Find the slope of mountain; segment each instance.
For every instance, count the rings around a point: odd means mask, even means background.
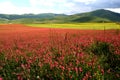
[[[83,16],[72,20],[72,22],[111,22],[109,19],[101,18],[102,17],[90,16]]]
[[[106,22],[107,21],[108,22],[108,21],[111,21],[111,22],[120,22],[120,14],[119,13],[116,13],[108,10],[104,10],[105,9],[95,10],[96,11],[88,12],[88,13],[76,14],[74,16],[80,16],[80,18],[79,19],[81,19],[82,17],[88,17],[88,18],[91,18],[92,17],[92,21],[95,16],[96,18],[100,18],[101,20],[100,21],[102,20],[102,21],[105,21]],[[86,19],[87,21],[88,19]],[[103,20],[102,19],[103,19]]]
[[[3,14],[0,14],[0,18],[3,18],[11,20],[25,18],[53,18],[59,16],[67,16],[64,14],[58,14],[48,13],[45,13],[41,14],[35,14],[37,15],[33,14],[28,14],[18,15],[14,14],[16,15],[12,14],[14,15]]]
[[[8,19],[0,18],[0,23],[8,23],[10,21]]]
[[[118,13],[113,12],[108,10],[100,9],[101,10],[96,10],[91,12],[83,13],[76,14],[72,15],[58,14],[49,13],[39,14],[28,14],[18,15],[14,15],[0,14],[0,20],[1,24],[2,22],[17,23],[73,23],[88,22],[120,22],[120,14]]]

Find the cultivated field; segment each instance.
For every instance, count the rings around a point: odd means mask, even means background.
[[[26,24],[31,26],[29,26],[18,24],[8,24],[0,25],[0,79],[7,80],[119,80],[120,78],[120,26],[114,23],[107,23],[101,24],[95,23],[97,24],[89,23],[82,23],[80,24]],[[65,29],[63,28],[68,28],[69,26],[69,29]],[[98,29],[96,30],[90,30],[92,29]],[[87,29],[85,30],[80,30],[82,29]],[[36,27],[40,27],[41,28],[36,28]],[[43,28],[46,27],[48,28]],[[75,29],[70,29],[73,28]]]
[[[52,24],[26,24],[29,26],[36,27],[40,27],[53,28],[61,28],[66,29],[64,28],[68,29],[66,28],[73,29],[89,29],[87,30],[91,29],[98,30],[111,29],[120,29],[120,24],[114,23],[80,23],[66,24],[54,24],[50,23]]]

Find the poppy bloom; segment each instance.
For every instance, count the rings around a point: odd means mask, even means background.
[[[0,80],[2,80],[4,79],[0,77]]]

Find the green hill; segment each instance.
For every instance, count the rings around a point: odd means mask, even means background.
[[[14,14],[10,15],[6,14],[0,14],[0,18],[2,18],[12,20],[24,18],[53,18],[59,16],[67,16],[64,14],[58,14],[48,13],[44,13],[42,14],[26,14],[20,15]]]
[[[120,22],[120,14],[118,13],[113,12],[108,10],[101,9],[99,10],[98,10],[90,12],[78,14],[73,15],[71,15],[75,17],[76,16],[80,18],[78,18],[73,20],[73,21],[86,22],[86,21],[91,22],[91,21],[96,22],[102,22],[100,21],[109,22]],[[84,20],[84,18],[85,18],[85,19]]]
[[[0,14],[0,23],[74,23],[89,22],[120,22],[120,14],[118,13],[113,12],[108,10],[100,9],[101,10],[96,10],[91,12],[81,13],[72,15],[58,14],[49,13],[37,14],[30,14],[16,15],[18,14],[14,15],[15,14],[11,15],[5,14]]]
[[[0,23],[9,23],[9,20],[8,19],[0,18]]]
[[[93,16],[83,16],[72,20],[72,22],[104,22],[102,21],[107,22],[112,22],[109,20],[104,18]]]

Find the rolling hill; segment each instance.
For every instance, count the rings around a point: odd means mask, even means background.
[[[2,18],[12,20],[24,18],[53,18],[59,16],[67,16],[64,14],[58,14],[48,13],[44,13],[42,14],[27,14],[19,15],[15,14],[14,16],[14,14],[10,15],[6,14],[0,14],[0,18]]]
[[[18,14],[14,15],[15,14],[11,15],[5,14],[0,14],[0,23],[73,23],[88,22],[120,22],[120,14],[118,13],[113,12],[108,10],[100,9],[98,10],[97,10],[85,13],[81,13],[72,15],[58,14],[49,13],[37,14],[30,14],[16,15]]]
[[[103,21],[101,22],[105,21],[103,22],[120,22],[120,14],[118,13],[113,12],[108,10],[100,9],[101,10],[96,10],[91,12],[78,14],[73,15],[71,16],[75,16],[79,17],[75,19],[72,21],[84,22],[88,21],[89,22],[94,21],[99,22]],[[85,19],[85,20],[84,21],[84,19]]]

